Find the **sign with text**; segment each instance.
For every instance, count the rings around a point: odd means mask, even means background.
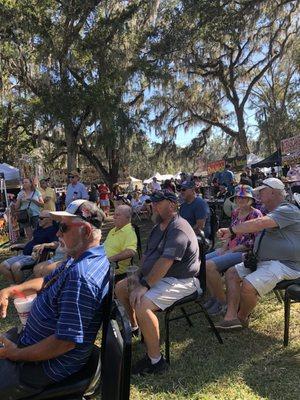
[[[214,174],[215,172],[223,170],[225,166],[225,161],[223,160],[218,160],[220,161],[210,162],[207,165],[207,170],[208,174]]]
[[[282,155],[285,155],[296,152],[300,152],[300,135],[298,136],[296,136],[289,138],[281,140],[281,149]]]

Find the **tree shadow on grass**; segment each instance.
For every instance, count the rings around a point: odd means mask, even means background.
[[[133,377],[132,382],[136,389],[144,393],[176,395],[176,398],[197,399],[203,390],[213,383],[219,386],[215,388],[216,394],[211,398],[218,398],[217,391],[221,390],[224,380],[230,384],[238,386],[241,381],[258,395],[271,399],[283,400],[299,398],[299,391],[297,396],[298,384],[294,384],[300,376],[292,366],[287,366],[282,360],[282,356],[286,357],[288,351],[282,348],[282,337],[275,338],[251,329],[243,331],[221,334],[225,344],[220,345],[212,332],[208,330],[208,324],[203,314],[193,318],[193,327],[189,328],[184,320],[173,322],[171,326],[171,369],[163,375],[140,377]],[[139,342],[134,342],[133,349],[133,357],[134,361],[141,357],[145,349]],[[164,326],[161,320],[161,332],[163,332]],[[233,397],[237,399],[243,397]]]

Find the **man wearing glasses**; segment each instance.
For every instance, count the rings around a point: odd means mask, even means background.
[[[86,187],[80,182],[79,181],[80,177],[78,172],[75,170],[70,173],[69,173],[68,177],[70,182],[67,188],[65,203],[66,207],[73,201],[79,199],[83,199],[88,200],[89,196]]]
[[[57,224],[53,223],[53,222],[48,211],[41,211],[39,218],[39,225],[34,231],[32,240],[31,240],[25,244],[18,244],[11,246],[11,250],[23,250],[22,254],[11,257],[7,259],[0,264],[0,273],[11,283],[20,283],[24,278],[22,268],[32,266],[35,264],[37,257],[36,251],[38,250],[39,245],[49,243],[57,242],[56,234],[58,229]]]
[[[0,342],[4,347],[0,348],[0,388],[1,398],[15,400],[33,395],[40,392],[47,386],[63,380],[70,375],[75,373],[85,366],[89,358],[98,331],[102,323],[104,299],[108,292],[109,280],[109,263],[103,247],[99,245],[101,234],[100,228],[103,220],[103,215],[96,205],[88,201],[82,200],[76,200],[70,204],[65,212],[54,212],[50,214],[59,222],[58,239],[64,245],[69,258],[58,268],[45,278],[36,278],[19,285],[6,288],[0,291],[0,315],[5,318],[9,299],[16,290],[25,294],[38,293],[37,297],[32,307],[25,327],[19,337],[11,331],[6,336],[0,338]]]

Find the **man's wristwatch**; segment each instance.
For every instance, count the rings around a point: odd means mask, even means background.
[[[146,277],[141,277],[139,281],[140,284],[145,287],[149,290],[151,288],[146,279],[144,278]]]
[[[236,233],[233,231],[232,226],[229,226],[229,230],[231,234],[231,235],[232,240],[235,236],[236,238]]]

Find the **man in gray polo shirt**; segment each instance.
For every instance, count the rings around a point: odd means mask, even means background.
[[[151,197],[154,213],[159,217],[159,223],[155,225],[149,237],[146,250],[143,257],[139,283],[129,294],[127,286],[127,279],[120,281],[116,286],[116,296],[123,304],[127,311],[131,321],[133,332],[139,327],[143,335],[147,351],[147,355],[132,368],[132,374],[158,373],[163,372],[168,366],[160,352],[159,337],[159,323],[154,311],[163,310],[170,306],[176,301],[199,290],[199,282],[195,277],[200,268],[198,243],[194,231],[188,222],[177,214],[177,199],[175,194],[168,191],[160,191],[154,193]]]
[[[248,326],[249,316],[256,305],[258,295],[262,296],[274,289],[277,283],[283,280],[290,280],[300,278],[300,210],[295,206],[285,201],[285,194],[284,185],[278,178],[268,178],[263,181],[262,185],[255,189],[259,196],[261,201],[269,212],[266,216],[239,224],[231,228],[223,228],[219,230],[218,235],[221,240],[226,240],[236,234],[262,232],[256,238],[253,251],[257,259],[257,268],[254,272],[241,263],[227,270],[226,279],[227,312],[223,320],[216,327],[222,330],[232,330]]]

